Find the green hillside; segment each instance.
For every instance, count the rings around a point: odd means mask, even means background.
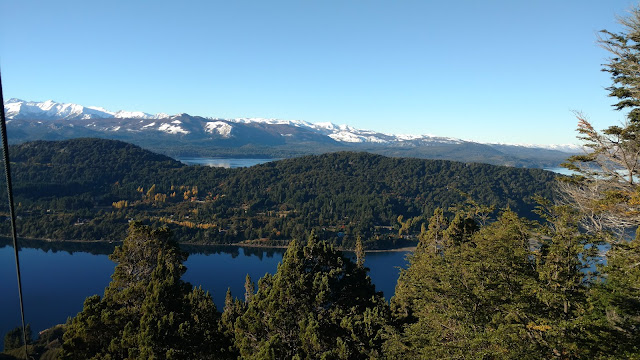
[[[539,169],[526,169],[439,160],[392,158],[366,153],[341,152],[282,160],[247,168],[227,169],[184,165],[174,160],[119,141],[99,139],[76,139],[52,142],[38,141],[14,146],[10,149],[18,216],[19,235],[29,237],[62,240],[119,240],[131,219],[172,228],[180,241],[187,243],[235,243],[247,241],[265,245],[285,244],[292,238],[304,239],[312,229],[323,239],[339,246],[352,247],[357,235],[362,236],[368,248],[401,246],[412,243],[425,220],[424,214],[431,214],[436,207],[446,208],[465,201],[464,192],[478,203],[503,208],[508,207],[525,217],[532,217],[532,195],[552,196],[553,174]],[[9,233],[7,224],[2,224],[3,233]]]

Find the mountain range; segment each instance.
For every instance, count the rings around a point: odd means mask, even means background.
[[[387,134],[371,130],[358,129],[348,125],[337,125],[329,122],[311,123],[305,121],[255,118],[224,119],[194,116],[184,113],[175,115],[161,114],[154,115],[137,111],[110,111],[101,107],[86,107],[78,104],[60,103],[50,100],[42,102],[32,102],[13,98],[4,103],[10,142],[17,143],[33,140],[47,140],[92,137],[108,138],[128,141],[156,151],[176,157],[194,156],[247,157],[287,157],[344,150],[362,150],[385,155],[479,162],[524,167],[555,167],[571,153],[579,152],[579,148],[574,145],[529,145],[483,144],[450,137],[426,135],[403,135]]]

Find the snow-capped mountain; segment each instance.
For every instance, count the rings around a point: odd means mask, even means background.
[[[31,102],[13,98],[5,103],[5,109],[7,120],[88,120],[87,122],[74,124],[76,126],[84,125],[95,130],[108,131],[127,131],[134,132],[154,130],[170,134],[186,135],[191,134],[206,133],[228,139],[234,136],[234,128],[240,126],[279,129],[281,136],[293,137],[296,129],[325,136],[336,142],[347,143],[360,143],[387,144],[407,142],[452,143],[459,143],[463,141],[458,139],[425,135],[400,135],[386,134],[370,130],[358,129],[348,125],[337,125],[329,122],[321,123],[311,123],[299,120],[290,120],[255,118],[219,119],[211,119],[192,117],[188,124],[182,124],[180,117],[189,116],[185,114],[171,116],[164,114],[152,115],[144,112],[118,111],[113,112],[100,107],[86,107],[81,105],[68,103],[60,103],[50,100],[42,102]],[[124,119],[115,123],[104,119]],[[138,119],[143,121],[132,123],[131,119]],[[194,122],[193,119],[202,119]]]
[[[561,152],[575,154],[584,152],[583,146],[575,144],[526,144],[504,143],[490,143],[486,145],[497,147],[505,147],[528,148],[532,148],[550,150],[559,151]]]
[[[402,142],[415,141],[435,142],[440,143],[461,143],[463,140],[452,138],[432,136],[430,135],[401,135],[387,134],[369,130],[358,129],[348,125],[337,125],[330,122],[314,123],[298,120],[265,119],[263,118],[241,118],[239,119],[217,119],[226,121],[229,123],[254,124],[283,125],[303,129],[307,129],[330,138],[338,142],[349,143],[364,143],[387,144]],[[291,136],[291,134],[281,134],[284,136]]]
[[[159,151],[176,152],[180,147],[195,153],[219,154],[222,148],[224,153],[246,156],[272,156],[276,154],[280,157],[340,150],[370,151],[386,155],[431,158],[506,164],[514,166],[550,166],[564,161],[568,153],[578,153],[581,149],[575,145],[539,145],[485,144],[448,137],[428,135],[407,135],[387,134],[371,130],[360,129],[347,125],[338,125],[330,122],[312,123],[300,120],[290,120],[255,118],[240,118],[234,119],[208,118],[183,114],[172,115],[125,111],[112,111],[99,107],[87,107],[75,104],[59,103],[50,100],[43,102],[32,102],[12,98],[4,104],[9,129],[10,141],[17,142],[44,139],[65,139],[77,137],[99,137],[117,139],[132,142]]]
[[[585,151],[584,147],[580,145],[572,144],[520,144],[519,146],[527,147],[532,148],[538,148],[550,150],[554,150],[563,152],[568,153],[581,153]]]
[[[4,103],[6,118],[10,120],[17,119],[29,119],[52,120],[60,119],[71,120],[85,120],[103,118],[140,118],[144,119],[165,118],[169,116],[166,114],[159,114],[153,115],[141,112],[121,111],[113,112],[100,107],[86,107],[81,105],[69,103],[60,103],[50,100],[42,102],[31,102],[13,98]]]

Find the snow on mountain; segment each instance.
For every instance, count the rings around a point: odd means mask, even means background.
[[[122,111],[113,112],[100,107],[91,106],[87,107],[81,105],[69,103],[59,103],[52,100],[48,100],[43,102],[32,102],[13,98],[4,103],[6,119],[16,119],[69,120],[84,120],[104,118],[134,118],[149,119],[164,118],[169,117],[165,114],[161,114],[153,115],[137,111]]]
[[[111,113],[106,112],[99,108],[90,108],[75,104],[63,104],[48,100],[44,102],[29,102],[18,99],[10,99],[5,105],[5,114],[8,119],[23,119],[27,118],[50,119],[87,119],[105,117],[113,117]]]
[[[584,151],[584,150],[583,146],[574,144],[551,144],[543,145],[537,144],[539,145],[526,145],[524,146],[531,147],[540,148],[544,149],[555,150],[563,152],[572,153],[580,153]]]
[[[334,124],[330,122],[323,122],[319,123],[309,124],[309,128],[310,126],[311,128],[329,133],[342,132],[367,131],[369,130],[359,130],[345,124],[339,125]]]
[[[501,143],[497,143],[493,144],[487,144],[489,145],[508,146],[512,146],[526,148],[532,148],[549,150],[553,150],[562,152],[575,154],[584,152],[583,146],[575,144],[523,144]]]
[[[131,118],[150,119],[156,119],[157,117],[153,115],[138,111],[125,111],[121,110],[119,111],[118,111],[113,114],[115,118]]]
[[[11,99],[5,103],[5,110],[8,119],[51,120],[55,119],[74,120],[105,119],[109,118],[124,119],[142,119],[140,124],[136,127],[124,126],[101,127],[105,131],[117,131],[124,128],[130,131],[156,130],[171,134],[189,134],[194,130],[211,134],[215,133],[227,139],[232,136],[233,123],[237,123],[249,125],[257,124],[262,125],[282,125],[311,130],[316,133],[327,136],[338,142],[357,143],[370,143],[381,144],[403,142],[434,142],[461,143],[463,140],[425,135],[399,135],[385,134],[369,130],[357,129],[348,125],[337,125],[331,122],[311,123],[300,120],[289,120],[260,118],[210,119],[199,126],[199,130],[182,126],[181,121],[173,118],[189,115],[183,114],[172,116],[163,113],[154,115],[138,111],[128,111],[122,110],[114,112],[96,106],[86,107],[75,104],[58,103],[51,100],[43,102],[29,102],[18,99]],[[159,123],[153,122],[142,124],[142,120],[163,120],[168,121]],[[95,122],[86,126],[99,127]],[[285,136],[292,137],[291,133],[286,133]]]
[[[329,122],[311,123],[300,120],[290,120],[259,118],[246,118],[226,119],[193,117],[187,114],[171,115],[161,113],[154,115],[138,111],[128,111],[122,110],[113,112],[101,107],[92,106],[86,107],[78,104],[60,103],[50,100],[42,102],[33,102],[12,98],[4,103],[6,117],[10,120],[62,120],[77,121],[74,126],[85,126],[97,131],[123,131],[136,132],[159,131],[169,134],[198,135],[215,134],[227,139],[244,134],[248,126],[259,131],[268,129],[272,126],[278,126],[280,135],[293,141],[300,132],[327,136],[335,141],[344,143],[381,144],[407,146],[418,146],[436,144],[460,144],[472,142],[455,138],[430,135],[387,134],[369,130],[355,128],[346,124],[339,125]],[[509,146],[554,150],[570,153],[578,153],[583,150],[580,146],[572,144],[548,145],[522,144],[486,144],[494,147]],[[83,120],[92,120],[101,119],[96,121],[84,123]],[[130,119],[141,119],[132,123]],[[235,129],[237,127],[245,130]]]
[[[313,125],[305,121],[299,120],[287,120],[277,119],[255,118],[238,118],[234,119],[228,119],[229,121],[248,124],[249,123],[258,123],[270,125],[287,125],[299,127],[310,127]]]
[[[312,124],[313,127],[318,130],[324,130],[329,132],[339,130],[339,127],[336,125],[330,122],[322,122],[318,123]]]
[[[405,134],[403,135],[389,135],[396,137],[397,141],[404,142],[426,142],[431,143],[454,144],[460,144],[468,142],[457,138],[437,136],[433,135],[413,135]]]
[[[328,135],[328,136],[337,141],[346,142],[356,143],[360,143],[365,142],[365,139],[355,134],[348,132],[339,132]]]
[[[185,134],[189,134],[189,132],[178,125],[174,125],[167,123],[162,123],[157,129],[164,132],[171,134],[179,134],[177,133]],[[172,121],[173,124],[176,121]]]
[[[353,132],[351,131],[340,131],[327,135],[337,141],[345,142],[358,143],[364,143],[366,142],[371,143],[388,143],[389,141],[382,139],[378,137],[373,134],[362,133],[358,131]]]
[[[272,125],[285,125],[309,129],[320,134],[328,136],[336,141],[354,143],[389,143],[388,135],[378,133],[374,131],[357,129],[347,125],[337,125],[330,122],[314,123],[298,120],[267,119],[263,118],[239,118],[237,119],[228,119],[227,121],[246,124],[254,123]],[[289,136],[290,134],[284,135]]]
[[[205,131],[209,133],[216,133],[222,136],[222,137],[229,138],[231,134],[232,128],[232,126],[225,122],[219,121],[215,121],[211,122],[207,122],[205,125]]]

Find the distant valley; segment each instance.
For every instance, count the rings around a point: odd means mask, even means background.
[[[63,104],[52,101],[34,102],[11,99],[5,103],[10,142],[15,144],[35,140],[61,140],[82,137],[94,137],[121,140],[136,144],[150,150],[174,157],[230,157],[283,158],[340,151],[364,151],[388,156],[451,160],[533,168],[556,167],[571,154],[580,151],[576,146],[550,146],[485,144],[448,137],[425,135],[395,135],[330,123],[313,123],[297,120],[257,119],[230,119],[208,118],[184,114],[172,115],[125,111],[112,112],[100,107],[86,107],[75,104]]]

